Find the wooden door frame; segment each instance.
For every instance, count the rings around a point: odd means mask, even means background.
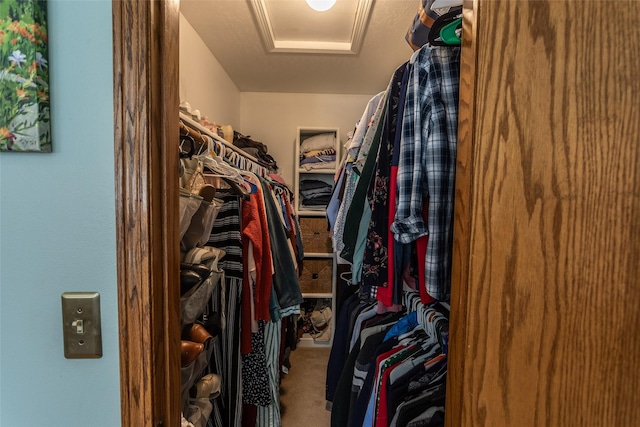
[[[472,207],[473,163],[475,142],[473,128],[477,112],[476,107],[476,72],[478,37],[478,28],[477,21],[479,0],[465,0],[463,8],[463,31],[461,57],[457,156],[456,167],[454,233],[454,249],[452,255],[450,331],[447,373],[445,423],[446,427],[462,426],[462,407],[464,400],[463,376],[465,371],[466,328],[468,316],[469,282],[469,271],[468,264],[470,249],[470,232]]]
[[[178,213],[178,153],[177,148],[178,124],[179,0],[139,1],[113,0],[114,133],[115,155],[117,259],[121,408],[122,426],[180,426],[180,370],[179,353],[180,327],[178,282],[179,278]]]
[[[113,0],[114,129],[116,198],[117,263],[120,345],[121,418],[123,426],[164,426],[179,425],[180,413],[179,313],[178,270],[178,159],[175,144],[178,133],[179,75],[179,0],[133,1]],[[467,291],[466,286],[468,273],[465,262],[469,249],[468,233],[470,214],[471,163],[473,143],[471,129],[475,112],[474,106],[478,0],[465,0],[464,13],[463,51],[461,65],[460,119],[456,197],[455,237],[457,250],[454,254],[451,304],[452,308],[446,422],[449,427],[460,425],[464,360]]]

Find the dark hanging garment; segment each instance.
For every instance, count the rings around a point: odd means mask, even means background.
[[[242,407],[242,394],[240,348],[240,322],[241,296],[243,276],[240,201],[239,196],[224,190],[218,190],[216,197],[223,200],[223,204],[213,226],[207,245],[224,250],[227,254],[218,265],[225,273],[225,280],[213,291],[211,311],[224,315],[224,325],[219,346],[215,346],[211,364],[213,365],[211,371],[220,374],[223,380],[222,392],[220,397],[213,400],[214,408],[210,417],[208,426],[217,427],[238,425],[241,419]]]
[[[264,179],[260,179],[263,191],[273,258],[274,270],[273,285],[276,293],[279,306],[282,309],[300,304],[304,301],[300,289],[297,271],[294,264],[288,244],[288,236],[284,225],[280,219],[278,208],[275,204],[268,184]]]
[[[382,134],[374,178],[370,181],[367,197],[372,212],[367,234],[362,275],[362,282],[364,287],[370,289],[372,299],[376,297],[378,287],[390,287],[388,281],[389,212],[391,164],[398,117],[400,92],[406,68],[406,62],[396,70],[391,80],[387,108],[387,112],[383,127]]]

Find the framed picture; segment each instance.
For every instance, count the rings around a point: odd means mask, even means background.
[[[51,152],[49,85],[47,31],[47,0],[0,0],[0,151],[29,152]]]

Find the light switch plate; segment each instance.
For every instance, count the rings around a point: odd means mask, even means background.
[[[62,301],[63,326],[64,346],[64,354],[66,358],[74,359],[77,358],[98,358],[102,357],[101,319],[100,312],[100,295],[96,292],[66,292],[61,295]]]

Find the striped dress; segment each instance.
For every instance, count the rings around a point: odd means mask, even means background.
[[[242,253],[240,200],[238,196],[226,190],[218,190],[215,196],[224,202],[214,223],[207,245],[224,250],[227,254],[218,264],[225,274],[220,286],[215,289],[212,296],[211,307],[212,312],[219,312],[223,318],[223,328],[219,347],[215,347],[213,356],[210,363],[210,371],[220,374],[222,378],[222,387],[221,396],[213,401],[214,407],[207,427],[221,427],[236,426],[241,424],[242,405],[242,394],[240,348],[240,309],[243,272]]]

